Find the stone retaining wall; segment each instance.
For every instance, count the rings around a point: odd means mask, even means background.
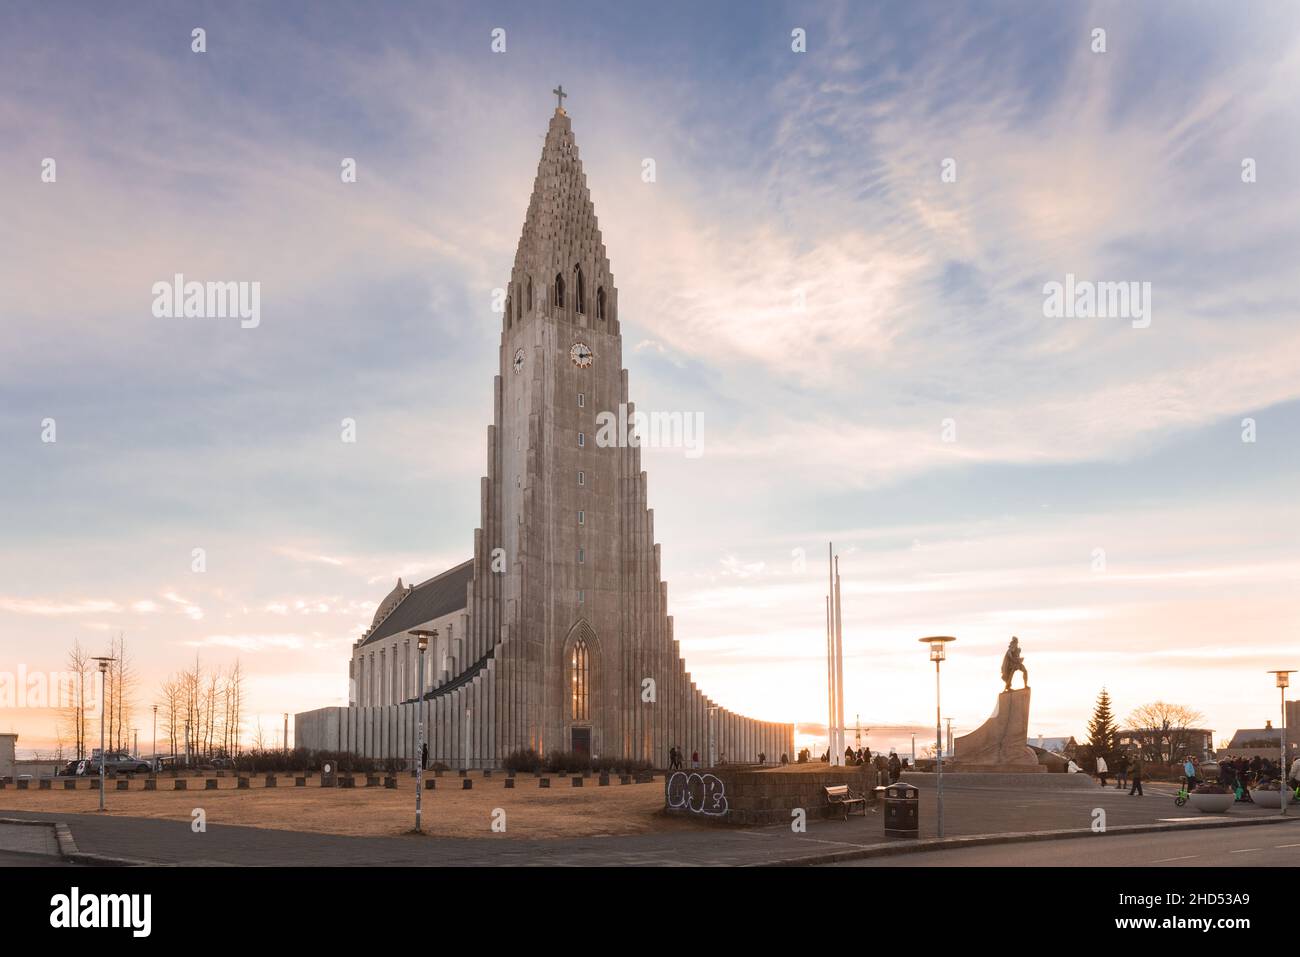
[[[665,813],[690,817],[707,823],[746,826],[790,823],[793,809],[802,808],[810,819],[841,815],[842,810],[827,803],[824,788],[830,785],[846,784],[872,801],[875,786],[885,783],[885,776],[868,767],[825,768],[821,770],[760,770],[743,768],[722,767],[668,772],[665,778]]]

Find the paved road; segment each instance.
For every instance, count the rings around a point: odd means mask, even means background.
[[[880,813],[840,820],[810,822],[807,832],[797,834],[785,825],[750,829],[710,827],[627,836],[560,840],[521,840],[502,835],[481,838],[437,839],[403,836],[364,838],[224,825],[210,819],[206,834],[193,834],[188,822],[133,818],[113,813],[84,815],[5,811],[2,816],[65,821],[82,852],[162,863],[273,866],[435,865],[452,866],[694,866],[759,864],[862,849],[884,843]],[[1107,825],[1148,824],[1164,819],[1188,817],[1188,811],[1172,805],[1173,788],[1154,785],[1142,799],[1111,789],[1073,791],[1022,791],[975,788],[948,791],[945,803],[948,836],[1062,829],[1088,831],[1099,808],[1105,811]],[[921,837],[935,836],[934,793],[921,792]],[[1267,812],[1248,806],[1237,806],[1229,816],[1239,819],[1263,817]],[[1241,828],[1242,833],[1273,832],[1285,825]],[[1032,845],[1020,844],[1010,852],[1027,856]]]
[[[27,867],[53,867],[78,866],[65,861],[60,857],[41,854],[32,854],[12,852],[0,850],[0,869]]]
[[[1112,867],[1135,866],[1181,867],[1295,867],[1300,864],[1300,826],[1286,825],[1214,829],[1198,833],[1170,832],[1095,837],[921,852],[893,857],[844,862],[830,866],[934,867],[939,866],[1091,866]]]

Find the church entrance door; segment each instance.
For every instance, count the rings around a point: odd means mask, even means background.
[[[591,751],[591,728],[571,728],[571,750],[575,753],[590,757]]]

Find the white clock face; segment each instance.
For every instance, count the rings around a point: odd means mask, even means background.
[[[515,353],[513,361],[513,371],[517,374],[521,372],[524,362],[525,353],[521,347]]]
[[[570,357],[575,366],[586,369],[590,367],[594,359],[594,354],[590,348],[584,343],[581,341],[574,343],[570,351]]]

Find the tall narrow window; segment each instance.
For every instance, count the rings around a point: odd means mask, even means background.
[[[579,638],[574,646],[571,658],[572,716],[575,721],[589,721],[589,687],[590,677],[589,654],[585,639]]]
[[[585,486],[585,472],[579,469],[578,474],[578,486]]]
[[[575,299],[576,311],[581,314],[585,314],[585,289],[582,271],[580,266],[575,265]]]
[[[585,525],[585,510],[579,510],[577,514],[578,516],[578,525],[581,526]]]
[[[533,309],[533,287],[531,277],[527,278],[527,310],[531,313]]]
[[[581,564],[585,563],[585,548],[580,546],[577,550],[577,562]]]
[[[598,320],[606,320],[606,298],[603,286],[599,286],[597,292],[596,296],[597,316]]]
[[[555,306],[558,308],[564,308],[564,281],[561,274],[557,274],[555,278]]]
[[[505,307],[505,311],[507,322],[508,329],[512,324],[513,317],[512,304],[510,299],[507,299]]]
[[[578,445],[580,448],[585,447],[585,434],[579,431],[578,436]]]
[[[579,408],[585,407],[585,393],[577,393],[577,404]]]

